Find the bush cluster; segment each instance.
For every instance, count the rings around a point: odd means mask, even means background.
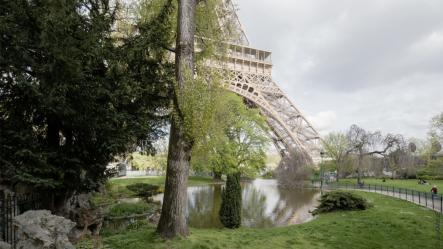
[[[156,194],[161,192],[159,186],[145,183],[137,183],[133,184],[126,186],[129,190],[133,192],[138,196],[144,198],[148,198]]]
[[[326,193],[322,195],[320,201],[320,205],[312,212],[315,216],[317,214],[331,212],[341,210],[364,210],[370,207],[370,204],[363,198],[357,195],[350,192],[338,191],[332,191]]]

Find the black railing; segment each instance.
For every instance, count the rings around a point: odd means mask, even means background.
[[[0,195],[0,240],[4,241],[10,244],[14,247],[16,242],[16,231],[13,222],[14,217],[23,213],[29,210],[34,210],[46,208],[45,201],[46,199],[41,195],[31,194],[26,195],[10,195],[6,196]]]
[[[398,198],[412,202],[431,209],[439,213],[443,213],[443,195],[439,194],[433,194],[430,192],[425,192],[409,189],[392,186],[383,185],[365,184],[357,184],[334,182],[327,183],[323,183],[323,189],[346,189],[361,190],[365,191],[378,193]],[[318,187],[319,182],[315,183]]]

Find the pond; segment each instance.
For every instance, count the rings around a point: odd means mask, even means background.
[[[279,187],[275,180],[256,179],[254,181],[242,183],[242,226],[247,227],[262,228],[269,227],[284,226],[306,222],[314,219],[309,211],[312,211],[318,203],[320,192],[315,189],[286,189]],[[223,185],[219,184],[199,186],[188,187],[188,219],[190,227],[201,228],[222,228],[218,215],[221,204],[221,194]],[[155,201],[162,201],[163,195],[161,194],[154,197]]]

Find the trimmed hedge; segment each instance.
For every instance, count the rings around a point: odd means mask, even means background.
[[[320,201],[320,205],[313,211],[313,215],[330,212],[342,210],[364,210],[370,207],[370,204],[363,198],[355,194],[350,192],[338,191],[332,191],[326,193],[322,195]]]

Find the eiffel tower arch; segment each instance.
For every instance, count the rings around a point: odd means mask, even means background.
[[[287,156],[294,150],[308,154],[312,158],[314,162],[318,162],[320,157],[320,137],[317,131],[301,112],[286,95],[272,78],[272,69],[271,52],[258,49],[249,46],[249,42],[236,13],[235,8],[231,0],[224,0],[220,13],[219,20],[223,28],[229,19],[231,29],[233,28],[236,35],[236,40],[230,41],[228,52],[228,57],[223,68],[223,76],[224,86],[231,91],[243,97],[248,101],[260,109],[261,113],[265,116],[270,129],[270,135],[277,149],[280,153],[282,157]],[[232,32],[232,30],[228,30],[224,32]]]

